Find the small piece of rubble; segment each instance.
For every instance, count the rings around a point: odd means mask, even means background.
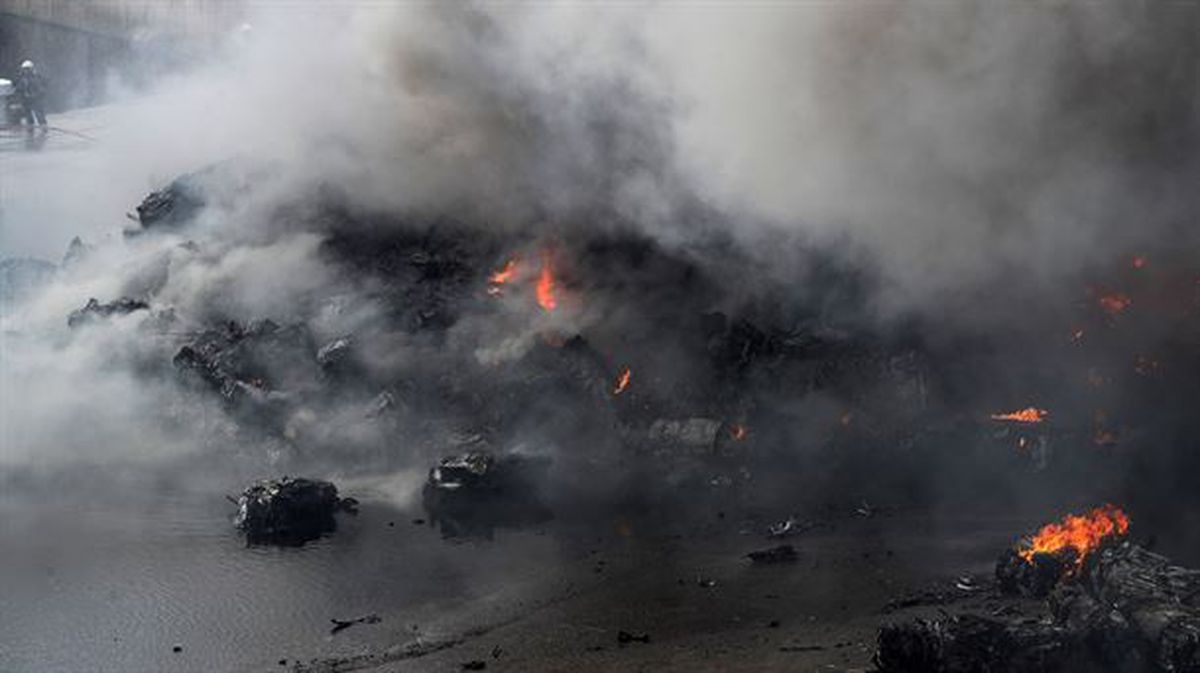
[[[323,371],[332,374],[340,372],[346,372],[351,366],[354,342],[351,337],[345,336],[337,338],[321,347],[316,354],[316,361]]]
[[[339,498],[336,486],[330,482],[301,478],[284,477],[278,480],[269,479],[259,481],[246,488],[237,501],[238,511],[234,519],[235,526],[244,532],[251,543],[299,545],[336,529],[335,512],[342,511],[352,513],[356,512],[357,501],[352,498]]]
[[[617,639],[619,644],[640,643],[650,643],[650,638],[649,634],[643,633],[634,633],[623,630],[619,630]]]
[[[665,447],[674,447],[684,452],[707,454],[715,451],[722,423],[714,418],[657,419],[648,428],[648,438],[652,443]]]
[[[363,417],[371,419],[381,417],[398,408],[398,403],[396,397],[392,392],[385,390],[376,395],[368,405]]]
[[[376,614],[372,613],[358,618],[347,620],[340,620],[333,617],[330,621],[334,625],[331,629],[330,633],[335,634],[341,631],[357,624],[376,624],[382,621],[380,617]]]
[[[787,645],[779,647],[780,652],[808,652],[821,651],[826,648],[822,645],[815,645]]]
[[[746,555],[753,563],[760,564],[773,564],[795,562],[799,556],[793,545],[785,544],[770,548],[751,552]]]
[[[816,526],[813,521],[801,520],[794,516],[789,516],[788,518],[769,525],[767,532],[767,538],[772,539],[780,539],[792,536],[812,529]]]

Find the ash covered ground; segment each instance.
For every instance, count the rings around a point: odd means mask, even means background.
[[[3,412],[7,577],[32,616],[6,623],[19,637],[0,656],[16,670],[915,670],[1198,670],[1190,573],[1144,550],[1152,548],[1184,566],[1200,561],[1194,530],[1200,299],[1194,228],[1200,12],[1189,6],[1131,8],[1117,3],[1047,8],[983,5],[571,8],[410,6],[261,11],[207,62],[117,106],[64,116],[88,134],[4,146],[5,210]],[[1062,541],[1040,526],[1108,504],[1133,523]],[[201,598],[184,575],[215,582],[233,567],[228,586]]]

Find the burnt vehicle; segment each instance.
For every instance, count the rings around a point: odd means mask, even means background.
[[[246,534],[248,544],[275,544],[287,546],[298,546],[336,530],[335,512],[356,513],[358,502],[353,498],[341,498],[335,485],[330,482],[303,478],[284,477],[278,480],[267,479],[256,482],[245,489],[237,501],[238,511],[234,518],[234,525]]]
[[[510,454],[498,456],[483,450],[475,450],[463,454],[445,457],[431,469],[422,491],[423,503],[431,525],[439,525],[445,537],[491,537],[494,528],[537,523],[551,519],[550,509],[542,502],[541,490],[550,464],[549,458]]]

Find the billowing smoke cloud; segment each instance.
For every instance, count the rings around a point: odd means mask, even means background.
[[[173,175],[235,156],[269,167],[249,198],[206,211],[187,236],[128,242],[112,234],[88,262],[65,273],[34,302],[5,318],[5,329],[27,336],[24,346],[9,343],[3,372],[6,398],[24,389],[28,408],[5,404],[5,443],[14,462],[64,446],[60,430],[85,417],[116,435],[162,397],[118,357],[125,332],[67,335],[63,317],[91,296],[148,295],[192,322],[215,318],[304,320],[324,338],[357,331],[379,315],[367,292],[318,254],[326,231],[296,206],[329,194],[366,212],[451,216],[483,230],[515,232],[517,240],[570,238],[572,232],[630,228],[701,263],[730,298],[769,289],[785,299],[820,303],[828,288],[804,283],[819,269],[814,250],[872,277],[871,315],[925,314],[971,322],[1011,304],[961,310],[1001,286],[1017,299],[1036,286],[1074,294],[1078,272],[1110,256],[1157,240],[1192,212],[1197,111],[1197,9],[1109,3],[1044,7],[984,3],[582,6],[573,4],[256,5],[248,30],[231,36],[218,55],[120,107],[121,118],[97,149],[112,163],[97,173],[124,200]],[[469,318],[452,335],[451,344],[486,365],[527,352],[536,331],[527,325],[491,335]],[[364,347],[382,371],[428,362],[436,348],[382,329]],[[160,446],[193,446],[196,437],[185,427],[176,439],[137,437],[135,455],[152,454]],[[621,313],[591,308],[578,319],[599,326]],[[114,399],[123,400],[123,414],[105,415]],[[345,311],[319,310],[346,296]],[[109,231],[118,230],[121,212],[113,210]]]
[[[877,260],[886,282],[885,304],[925,311],[994,283],[1052,286],[1071,278],[1082,266],[1134,246],[1150,244],[1195,206],[1186,186],[1196,179],[1195,161],[1183,147],[1195,142],[1198,127],[1197,12],[1189,7],[1154,7],[1116,3],[1046,6],[975,3],[768,6],[745,9],[667,7],[652,22],[654,55],[665,63],[678,111],[674,121],[677,156],[694,189],[737,213],[758,213],[772,223],[793,227],[824,240],[845,238]]]

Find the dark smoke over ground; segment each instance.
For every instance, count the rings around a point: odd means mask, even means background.
[[[924,507],[1028,513],[1112,499],[1194,556],[1193,520],[1200,285],[1193,226],[1200,117],[1200,7],[1118,3],[1017,4],[481,5],[263,6],[221,51],[119,108],[122,119],[95,147],[95,182],[60,197],[77,222],[40,223],[30,207],[3,221],[12,256],[61,250],[79,232],[85,243],[55,267],[4,262],[2,480],[13,488],[159,478],[162,488],[233,489],[258,476],[303,473],[371,484],[399,505],[410,506],[428,467],[443,455],[475,448],[551,457],[547,499],[559,518],[610,521],[614,514],[699,516],[710,503],[760,512]],[[179,215],[129,224],[121,212],[183,173],[171,193]],[[145,302],[134,309],[69,316],[92,299]],[[1048,410],[1046,421],[1027,425],[990,418],[1028,407]]]

